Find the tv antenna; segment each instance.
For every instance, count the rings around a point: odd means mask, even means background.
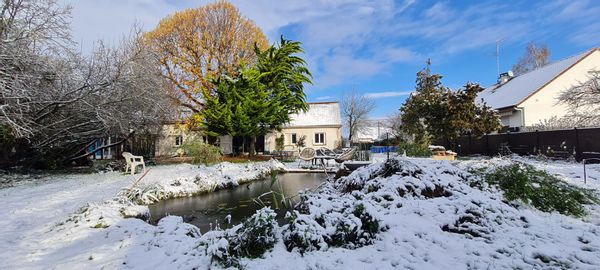
[[[498,78],[500,74],[500,45],[505,39],[506,38],[501,38],[496,40],[496,52],[495,57],[496,55],[497,73]]]

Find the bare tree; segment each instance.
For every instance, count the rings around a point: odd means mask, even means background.
[[[547,65],[549,63],[550,51],[545,44],[537,45],[531,41],[527,46],[524,54],[519,60],[513,67],[512,69],[515,75],[520,75]]]
[[[0,8],[0,58],[0,125],[8,127],[15,137],[27,138],[31,146],[42,154],[47,151],[64,156],[72,155],[96,139],[108,136],[127,136],[133,131],[139,131],[158,126],[168,104],[163,90],[166,85],[161,77],[156,59],[141,41],[141,27],[136,27],[117,47],[109,47],[100,41],[90,56],[83,56],[72,49],[68,28],[70,9],[58,6],[53,0],[5,0]]]
[[[600,125],[600,70],[594,70],[589,72],[588,79],[562,92],[558,98],[557,103],[567,105],[569,109],[568,122],[577,127],[596,126]]]
[[[369,113],[375,108],[375,104],[373,100],[363,95],[359,94],[354,90],[349,93],[345,94],[342,98],[341,104],[342,116],[344,124],[348,130],[348,139],[351,141],[354,135],[359,132],[365,129],[367,125],[367,121]]]

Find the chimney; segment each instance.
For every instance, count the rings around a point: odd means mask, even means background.
[[[508,72],[502,73],[499,75],[497,83],[500,85],[502,85],[504,84],[514,77],[514,76],[513,72],[509,70]]]

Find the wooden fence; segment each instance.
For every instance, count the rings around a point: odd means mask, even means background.
[[[494,134],[485,135],[479,139],[474,136],[462,136],[456,142],[452,143],[446,140],[438,143],[456,152],[461,156],[478,155],[486,155],[491,156],[500,154],[504,152],[510,152],[522,155],[533,155],[542,154],[554,158],[567,158],[572,157],[579,161],[583,159],[592,158],[600,158],[600,128],[574,128],[576,129],[562,130],[541,131]]]

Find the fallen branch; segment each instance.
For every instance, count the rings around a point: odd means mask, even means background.
[[[151,168],[147,170],[146,170],[142,176],[136,181],[135,181],[129,189],[130,192],[138,183],[139,182],[144,178],[151,169]]]

